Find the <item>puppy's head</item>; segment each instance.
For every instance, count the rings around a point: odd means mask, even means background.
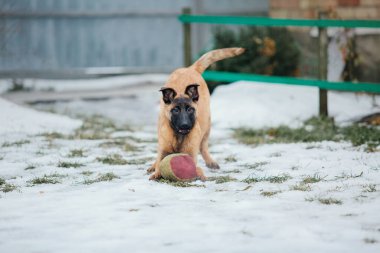
[[[196,121],[196,112],[197,108],[196,104],[199,98],[198,88],[199,84],[191,84],[186,87],[184,94],[178,96],[177,92],[172,88],[167,88],[165,87],[160,90],[162,93],[162,99],[164,103],[167,107],[166,111],[166,115],[174,132],[178,135],[187,135],[191,130],[194,126]]]
[[[196,122],[197,108],[198,100],[201,107],[199,109],[200,116],[205,107],[210,105],[204,104],[207,99],[205,96],[209,96],[206,81],[203,79],[202,74],[207,67],[214,62],[238,55],[244,52],[244,48],[225,48],[223,49],[213,50],[203,55],[191,66],[187,68],[181,68],[174,71],[169,77],[169,79],[165,85],[160,91],[162,92],[162,103],[163,113],[169,121],[172,128],[177,135],[187,135],[194,126]],[[198,92],[198,85],[199,87],[200,92]]]

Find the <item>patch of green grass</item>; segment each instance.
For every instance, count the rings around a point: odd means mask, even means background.
[[[326,118],[318,118],[314,117],[304,122],[303,127],[294,129],[286,126],[280,126],[276,128],[262,129],[257,130],[240,128],[235,130],[235,137],[242,142],[248,144],[272,143],[309,142],[316,142],[324,140],[333,140],[335,137],[335,125],[332,119]]]
[[[117,179],[121,178],[112,172],[107,172],[109,173],[101,174],[96,178],[94,179],[89,179],[84,181],[84,184],[91,184],[99,182],[111,181],[115,179]]]
[[[2,145],[2,147],[10,147],[14,146],[19,147],[25,144],[27,144],[31,143],[30,140],[18,140],[20,141],[10,142],[4,142]]]
[[[304,122],[303,126],[299,128],[290,128],[286,126],[280,126],[276,128],[260,129],[255,129],[239,128],[234,130],[234,137],[238,139],[241,142],[247,144],[276,143],[312,142],[329,141],[339,141],[343,140],[350,141],[355,146],[357,146],[365,144],[372,149],[380,144],[380,128],[372,126],[367,126],[358,124],[354,124],[350,126],[342,127],[338,127],[331,118],[321,117],[314,117]]]
[[[74,150],[70,150],[70,152],[68,156],[69,157],[82,157],[86,156],[84,154],[84,150],[82,149],[72,149]]]
[[[123,150],[127,152],[134,152],[138,150],[138,147],[135,146],[129,143],[125,143],[123,147]]]
[[[141,159],[137,159],[129,160],[128,163],[130,165],[138,165],[147,164],[145,163],[150,162],[154,160],[154,158],[139,158]]]
[[[376,239],[372,238],[364,238],[364,242],[368,244],[373,244],[378,242]]]
[[[292,178],[289,174],[282,174],[277,176],[273,176],[257,177],[251,176],[243,180],[243,182],[248,183],[266,182],[275,183],[282,183]]]
[[[363,188],[363,192],[376,192],[376,185],[374,184],[367,184],[369,185],[364,185]]]
[[[66,138],[66,136],[60,133],[56,132],[46,132],[48,133],[44,133],[40,136],[43,136],[50,140],[55,139],[62,139]]]
[[[5,193],[13,191],[17,189],[17,186],[13,185],[14,184],[5,183],[3,184],[1,184],[0,187],[0,191],[4,192]]]
[[[94,172],[86,170],[87,171],[82,171],[81,174],[85,176],[89,176],[93,174]]]
[[[297,185],[290,186],[290,190],[299,191],[311,191],[311,189],[310,185],[306,184],[299,183],[301,184],[295,184]]]
[[[249,185],[244,188],[240,190],[237,191],[245,191],[252,188],[252,187],[253,186]]]
[[[105,164],[118,165],[127,165],[125,164],[132,165],[141,165],[153,160],[155,159],[150,157],[146,158],[144,158],[128,160],[123,159],[121,155],[119,154],[112,154],[105,157],[99,157],[98,156],[97,161],[101,162]]]
[[[221,173],[229,174],[230,173],[240,173],[242,172],[238,169],[231,169],[233,170],[221,171]]]
[[[270,154],[269,157],[281,157],[282,156],[281,152],[277,152]]]
[[[319,198],[318,201],[323,204],[327,205],[331,205],[333,204],[338,205],[342,205],[343,202],[340,200],[333,198]]]
[[[311,197],[307,197],[309,198],[305,198],[305,201],[309,202],[313,202],[315,199]]]
[[[110,119],[101,115],[92,115],[94,116],[87,117],[85,118],[83,123],[81,127],[83,129],[96,129],[100,130],[109,129],[118,129],[114,122]]]
[[[362,177],[363,175],[363,170],[361,173],[357,174],[351,174],[353,173],[348,174],[344,172],[339,176],[335,176],[335,179],[346,179],[355,178]]]
[[[115,165],[124,165],[128,164],[128,161],[122,158],[123,157],[119,154],[112,154],[105,157],[98,157],[97,160],[98,161],[104,164]]]
[[[291,177],[289,174],[281,174],[283,175],[275,176],[271,176],[266,179],[266,181],[269,181],[271,183],[282,183],[292,178]]]
[[[232,177],[228,175],[226,176],[221,176],[213,177],[209,177],[208,176],[207,181],[215,181],[216,184],[220,184],[230,182],[237,181],[237,179]]]
[[[224,159],[226,163],[227,162],[229,163],[233,162],[237,162],[237,160],[235,156],[233,155],[231,155],[229,156]]]
[[[123,146],[126,142],[127,141],[123,138],[117,138],[113,139],[109,141],[101,143],[99,146],[105,148],[115,147],[119,147]]]
[[[35,154],[41,156],[45,155],[45,154],[42,150],[38,150]]]
[[[324,179],[319,175],[317,173],[312,176],[307,176],[302,180],[301,184],[308,184],[317,183],[321,181],[322,180]]]
[[[380,128],[373,126],[369,126],[357,124],[353,124],[355,125],[348,126],[341,129],[341,133],[343,134],[345,140],[349,140],[354,146],[358,146],[364,144],[370,145],[373,146],[371,147],[380,145]]]
[[[307,146],[304,148],[308,150],[313,149],[319,149],[322,147],[319,145],[311,144]]]
[[[81,139],[96,140],[105,139],[109,137],[109,134],[105,132],[97,131],[85,130],[87,131],[78,131],[78,129],[75,133],[75,135],[70,138],[75,139]]]
[[[24,170],[32,170],[36,168],[36,166],[31,164],[27,166]]]
[[[368,144],[367,142],[367,145],[365,149],[366,152],[370,153],[374,152],[378,152],[380,150],[377,147],[379,146],[378,143],[373,142],[369,142]]]
[[[262,196],[266,197],[270,197],[275,195],[279,193],[281,193],[281,191],[264,191],[260,193]]]
[[[0,178],[0,186],[4,185],[5,183],[6,185],[6,181],[2,178]]]
[[[117,130],[117,126],[115,125],[113,121],[105,117],[98,115],[94,115],[90,117],[85,117],[84,116],[82,125],[75,131],[74,135],[70,136],[71,139],[91,139],[89,140],[105,139],[109,138],[110,134],[113,132]]]
[[[126,137],[126,138],[137,143],[157,143],[158,141],[158,139],[156,138],[144,138],[144,139],[133,136],[130,136]]]
[[[168,184],[175,187],[200,187],[205,188],[205,186],[203,185],[193,184],[188,182],[182,181],[173,181],[161,178],[158,182]]]
[[[263,181],[265,181],[261,179],[263,178],[251,176],[248,177],[242,181],[249,184],[253,183],[257,183]]]
[[[46,175],[45,173],[45,175],[41,177],[37,177],[31,180],[27,181],[29,183],[33,185],[42,184],[54,184],[61,183],[58,179],[58,178],[62,178],[66,176],[57,173],[53,173],[55,174]]]
[[[124,151],[129,152],[133,152],[138,151],[138,147],[135,146],[131,144],[124,138],[117,138],[100,144],[100,147],[105,148],[118,147],[123,149]]]
[[[262,162],[257,162],[253,164],[245,164],[244,167],[246,167],[246,168],[255,170],[269,163],[269,162],[264,161]]]
[[[314,184],[324,180],[325,177],[321,177],[318,173],[313,174],[315,175],[304,177],[300,183],[292,186],[291,185],[290,190],[297,191],[311,191],[311,187],[310,184]]]
[[[368,196],[363,194],[359,194],[361,195],[356,196],[354,199],[359,202],[362,202],[364,198],[365,199],[369,197]]]
[[[78,168],[83,166],[85,165],[77,162],[67,162],[61,161],[58,163],[58,167],[65,168]]]

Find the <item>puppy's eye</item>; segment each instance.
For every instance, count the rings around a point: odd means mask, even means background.
[[[180,112],[179,108],[176,107],[171,110],[173,112],[171,113],[178,114]]]
[[[187,112],[190,113],[194,113],[195,109],[191,107],[189,107],[188,109],[187,107]]]

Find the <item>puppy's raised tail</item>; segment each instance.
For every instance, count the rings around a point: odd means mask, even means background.
[[[215,62],[223,59],[233,57],[241,54],[246,50],[243,48],[223,48],[225,49],[221,49],[213,50],[201,56],[191,67],[201,74],[213,63]]]

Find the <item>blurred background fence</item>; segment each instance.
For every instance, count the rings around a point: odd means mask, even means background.
[[[317,19],[320,11],[327,11],[332,19],[380,19],[380,0],[328,0],[324,1],[304,0],[143,0],[135,1],[109,0],[0,0],[0,77],[60,77],[65,78],[92,75],[110,75],[115,74],[168,72],[183,65],[183,32],[181,24],[177,18],[184,7],[189,7],[194,15],[261,16],[265,17],[291,19]],[[268,46],[263,52],[267,56],[275,52],[274,57],[269,57],[272,65],[266,66],[264,58],[244,65],[251,70],[269,75],[282,75],[314,78],[318,78],[318,30],[311,28],[288,28],[280,33],[270,30],[264,31],[268,36],[256,36],[264,33],[259,30],[240,30],[235,26],[223,25],[221,29],[218,24],[191,24],[191,41],[192,51],[190,57],[191,62],[204,52],[217,47],[223,47],[253,36],[258,49],[263,46]],[[367,29],[329,30],[329,39],[332,46],[329,50],[329,64],[347,69],[329,72],[328,80],[339,81],[380,82],[380,54],[377,49],[380,42],[379,29],[375,30]],[[223,61],[217,66],[223,68],[229,62]],[[289,57],[289,53],[293,54],[292,61],[283,61]],[[291,66],[281,69],[288,62],[293,62]],[[276,51],[271,50],[271,46],[274,41]]]
[[[13,77],[17,76],[60,77],[80,76],[84,74],[106,74],[168,72],[174,68],[181,66],[183,61],[182,47],[183,41],[181,25],[177,18],[183,7],[190,6],[194,13],[198,13],[242,15],[267,15],[269,8],[269,1],[253,0],[236,0],[232,2],[228,0],[210,0],[206,1],[196,0],[142,0],[136,1],[112,0],[0,0],[0,75]],[[208,27],[196,27],[193,32],[193,42],[194,52],[201,51],[210,40],[212,36]]]
[[[214,24],[248,26],[255,26],[251,28],[240,28],[237,33],[232,30],[224,29],[215,32],[216,48],[233,47],[244,47],[246,51],[243,57],[232,58],[220,63],[216,63],[214,67],[217,71],[206,71],[203,75],[206,80],[230,82],[244,80],[272,83],[313,86],[319,87],[319,115],[328,116],[328,105],[327,90],[359,91],[366,92],[380,93],[380,83],[357,83],[358,79],[354,73],[358,68],[357,54],[354,40],[345,36],[338,39],[347,39],[340,47],[339,42],[329,41],[327,28],[338,27],[346,29],[359,28],[380,28],[380,20],[346,20],[326,19],[332,11],[319,11],[319,20],[305,19],[277,19],[261,17],[196,15],[190,15],[190,9],[184,9],[183,14],[178,18],[184,25],[184,51],[185,65],[191,65],[191,28],[190,23]],[[303,79],[283,76],[299,76],[299,51],[291,34],[286,30],[272,27],[318,27],[318,80]],[[336,44],[337,57],[341,57],[341,67],[332,65],[333,58],[329,53],[328,46]],[[346,82],[339,82],[335,80],[328,81],[329,72],[337,73],[336,77]],[[346,49],[347,53],[339,54]],[[272,77],[273,74],[282,77]],[[330,65],[328,59],[330,55]]]

